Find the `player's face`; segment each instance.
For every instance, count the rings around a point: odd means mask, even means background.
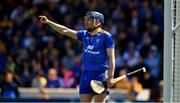
[[[86,29],[90,29],[94,28],[94,22],[92,18],[88,16],[85,16],[84,19],[84,24],[86,28]]]

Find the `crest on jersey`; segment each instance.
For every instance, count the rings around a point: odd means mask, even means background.
[[[99,39],[96,39],[96,43],[99,43]]]
[[[90,37],[86,37],[87,41],[89,38]]]

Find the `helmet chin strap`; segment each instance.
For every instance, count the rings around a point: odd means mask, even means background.
[[[91,29],[87,29],[88,32],[92,32],[101,26],[102,25],[99,25]]]
[[[95,25],[96,20],[95,22],[95,20],[97,19],[93,19],[93,24],[95,27],[91,29],[87,29],[88,32],[92,32],[101,26],[100,23],[96,26]]]

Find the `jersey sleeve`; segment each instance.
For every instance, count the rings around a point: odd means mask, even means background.
[[[82,41],[83,39],[84,34],[85,36],[85,31],[83,30],[78,30],[76,34],[78,39],[78,40]]]
[[[113,38],[111,34],[107,35],[106,34],[105,44],[106,48],[114,48],[115,46]]]

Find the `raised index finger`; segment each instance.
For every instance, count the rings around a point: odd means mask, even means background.
[[[45,16],[41,16],[43,15],[39,16],[41,18],[45,18]]]

